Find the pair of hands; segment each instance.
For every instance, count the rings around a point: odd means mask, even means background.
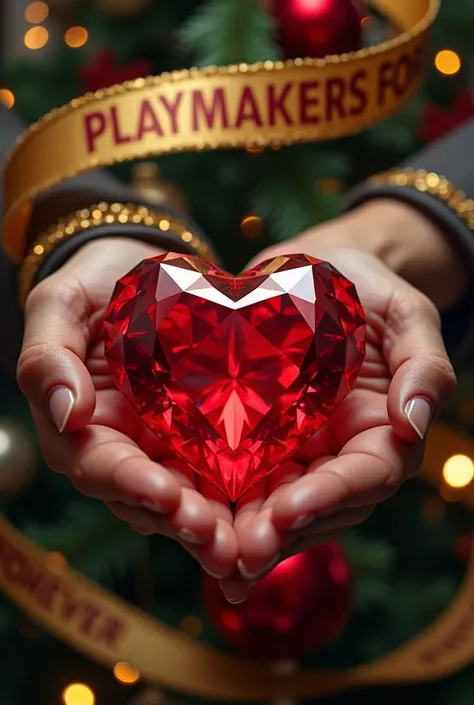
[[[29,401],[46,463],[56,472],[67,475],[81,493],[105,501],[113,513],[142,535],[163,534],[179,541],[220,584],[230,602],[245,601],[254,583],[286,557],[339,537],[347,528],[364,522],[378,503],[390,497],[421,465],[425,435],[455,386],[455,378],[443,344],[438,313],[431,301],[386,266],[379,258],[365,251],[349,235],[362,227],[358,215],[346,217],[261,254],[258,260],[299,251],[330,262],[355,284],[368,319],[367,354],[355,391],[345,399],[328,422],[296,456],[240,500],[234,512],[221,494],[170,454],[141,422],[116,388],[103,353],[102,318],[116,281],[143,259],[159,254],[156,249],[136,241],[104,239],[85,245],[61,270],[33,289],[26,306],[24,344],[18,366],[18,382]]]

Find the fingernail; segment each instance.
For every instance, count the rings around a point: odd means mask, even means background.
[[[431,404],[425,397],[416,397],[408,402],[405,408],[405,414],[411,426],[422,440],[425,438],[431,422],[433,414],[433,409]]]
[[[222,580],[224,577],[221,572],[220,574],[211,571],[210,569],[203,565],[202,567],[203,569],[209,576],[218,580]]]
[[[139,501],[141,506],[149,511],[153,512],[154,513],[161,514],[163,513],[161,507],[159,503],[149,499],[145,499],[141,498]]]
[[[57,428],[59,433],[63,433],[73,410],[75,402],[75,398],[71,390],[66,387],[57,387],[51,394],[49,398],[49,409],[51,417]]]
[[[315,520],[316,516],[315,514],[306,514],[297,518],[291,527],[291,530],[294,531],[301,529],[308,526]]]
[[[256,574],[253,573],[249,571],[241,559],[238,559],[237,564],[238,569],[242,577],[248,580],[250,580],[256,577]]]
[[[238,599],[232,598],[228,596],[224,593],[224,595],[226,599],[229,603],[234,605],[241,604],[247,600],[249,598],[247,597]]]
[[[238,559],[237,564],[238,569],[243,578],[247,580],[254,580],[260,576],[268,573],[279,564],[281,558],[280,555],[275,559],[274,559],[263,568],[256,572],[250,571],[241,559]]]
[[[184,528],[179,531],[177,535],[179,539],[187,543],[198,545],[202,544],[203,542],[195,533],[188,529]]]
[[[237,581],[233,583],[222,585],[220,583],[220,587],[227,601],[231,604],[235,605],[240,604],[246,601],[249,597],[251,593],[252,589],[250,585],[247,585]]]

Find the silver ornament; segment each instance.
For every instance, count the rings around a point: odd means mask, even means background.
[[[37,458],[33,441],[27,430],[20,424],[9,419],[0,418],[0,499],[7,499],[18,496],[32,481],[36,472]]]

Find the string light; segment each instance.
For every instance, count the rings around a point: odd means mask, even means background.
[[[67,561],[66,557],[62,554],[58,552],[50,552],[46,558],[46,562],[49,568],[55,571],[59,571],[64,570],[67,566]]]
[[[451,76],[456,74],[460,71],[462,64],[461,60],[458,54],[451,50],[446,49],[438,52],[435,58],[435,65],[438,71],[442,74]]]
[[[114,666],[113,673],[115,678],[119,682],[125,685],[131,685],[136,684],[140,677],[140,671],[134,667],[126,662],[119,662]]]
[[[324,194],[333,195],[339,194],[343,191],[344,185],[340,179],[332,177],[327,177],[319,180],[318,185],[321,190]]]
[[[253,215],[249,215],[242,220],[240,225],[242,234],[247,238],[251,240],[260,238],[263,234],[264,227],[263,220],[259,216]]]
[[[66,31],[64,39],[66,44],[71,48],[79,48],[85,45],[88,40],[89,35],[87,29],[81,26],[73,26]]]
[[[86,685],[78,683],[73,683],[66,688],[63,693],[63,701],[64,705],[95,705],[95,696],[93,691]]]
[[[25,18],[29,23],[33,24],[37,24],[41,23],[45,21],[49,15],[49,9],[48,5],[44,2],[32,2],[26,7],[25,14]]]
[[[49,39],[49,35],[48,31],[45,27],[41,26],[37,26],[29,29],[26,33],[24,39],[24,43],[27,48],[33,50],[37,50],[43,48],[47,43]]]
[[[248,146],[246,149],[247,153],[253,155],[261,154],[262,153],[264,149],[262,146],[255,145],[253,146]]]
[[[443,476],[446,483],[453,488],[463,488],[468,486],[474,479],[474,463],[470,458],[464,455],[456,455],[449,458],[444,465],[443,470]]]
[[[0,89],[0,102],[4,104],[9,110],[14,106],[15,102],[15,96],[11,90],[4,88],[6,89]]]

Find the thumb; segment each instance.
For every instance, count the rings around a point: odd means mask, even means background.
[[[59,432],[79,430],[87,424],[94,413],[95,403],[95,389],[90,375],[84,363],[89,339],[89,317],[88,304],[84,290],[79,281],[53,275],[38,286],[30,295],[26,304],[24,341],[17,368],[18,384],[30,403],[54,423]]]
[[[387,330],[385,335],[384,345],[391,373],[393,377],[388,394],[388,413],[391,424],[396,434],[405,441],[415,442],[425,438],[430,427],[444,408],[456,386],[456,378],[442,339],[440,319],[438,312],[431,302],[418,292],[414,292],[406,298],[393,297],[387,317]]]

